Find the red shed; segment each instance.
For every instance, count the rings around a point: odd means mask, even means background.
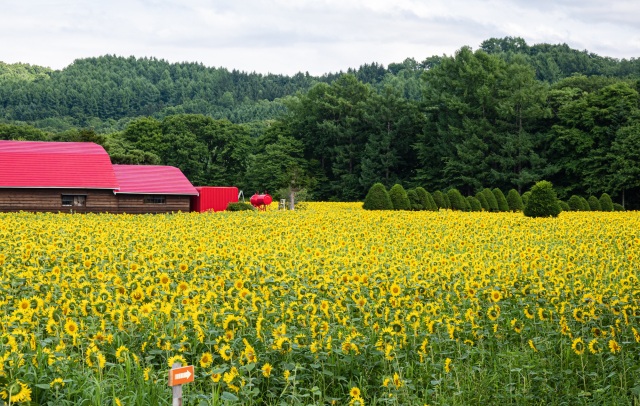
[[[229,203],[238,202],[238,187],[221,187],[201,186],[195,188],[200,195],[191,197],[191,210],[197,212],[216,211],[225,211]]]

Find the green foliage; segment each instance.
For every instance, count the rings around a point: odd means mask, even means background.
[[[482,209],[486,211],[490,211],[490,207],[488,202],[483,192],[478,192],[475,196],[476,199],[480,202]]]
[[[599,200],[600,206],[602,211],[613,211],[613,203],[611,198],[607,193],[603,193],[600,198]]]
[[[558,202],[560,206],[562,212],[563,211],[571,211],[569,206],[567,202],[560,200]]]
[[[528,217],[557,217],[561,210],[556,193],[551,183],[547,181],[538,181],[531,189],[531,194],[524,209],[524,215]]]
[[[495,187],[492,191],[497,202],[498,208],[499,211],[504,212],[511,210],[506,199],[503,193],[500,189],[496,188]]]
[[[522,211],[524,207],[524,205],[521,197],[517,190],[513,189],[511,189],[508,193],[506,198],[509,209],[509,210],[514,212],[518,211]]]
[[[525,207],[531,194],[531,192],[529,191],[525,191],[527,192],[523,193],[521,197],[522,197],[523,204]]]
[[[487,188],[484,188],[481,192],[484,196],[488,204],[489,209],[487,210],[492,211],[499,211],[498,203],[494,194],[491,189]]]
[[[448,208],[444,199],[444,195],[441,191],[437,190],[432,195],[433,198],[436,205],[438,209],[444,208]]]
[[[469,196],[466,198],[469,204],[470,208],[471,211],[478,212],[483,210],[481,203],[476,197],[473,196]]]
[[[569,199],[567,203],[568,203],[569,210],[567,211],[581,211],[582,209],[582,203],[580,197],[576,195],[572,195]]]
[[[613,203],[613,207],[614,211],[625,211],[625,209],[621,204],[617,203]]]
[[[591,209],[588,202],[584,197],[579,197],[580,201],[581,211],[590,211]]]
[[[394,210],[411,210],[411,204],[404,188],[399,184],[395,184],[389,191],[389,196]]]
[[[243,202],[232,202],[227,205],[226,211],[253,211],[257,210],[256,208],[249,203]]]
[[[602,209],[599,200],[594,196],[590,196],[587,200],[591,211],[602,211]]]
[[[382,183],[375,183],[369,190],[366,197],[363,205],[363,209],[368,210],[393,210],[393,204],[390,198],[390,196],[385,187]]]
[[[427,192],[427,197],[428,205],[426,206],[426,210],[433,211],[438,211],[438,207],[431,193]]]
[[[407,191],[407,196],[410,202],[411,211],[412,210],[421,210],[425,209],[418,194],[415,189],[411,189]]]
[[[443,193],[443,198],[444,208],[449,209],[451,209],[451,202],[447,193]]]
[[[430,210],[428,193],[424,188],[420,187],[416,187],[415,190],[420,206],[422,207],[421,210]]]
[[[453,210],[467,211],[467,207],[466,200],[458,190],[454,188],[447,190],[447,195],[449,199],[452,211]]]

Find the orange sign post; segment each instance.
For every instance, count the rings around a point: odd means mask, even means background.
[[[194,369],[193,365],[182,367],[180,363],[175,363],[169,371],[169,378],[168,385],[172,387],[173,401],[171,406],[182,406],[182,385],[194,381]]]

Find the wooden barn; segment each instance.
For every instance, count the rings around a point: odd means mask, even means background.
[[[152,213],[163,213],[190,210],[190,198],[199,194],[178,168],[161,166],[112,165],[109,156],[102,146],[94,143],[76,142],[52,142],[8,141],[0,140],[0,211],[69,212]]]

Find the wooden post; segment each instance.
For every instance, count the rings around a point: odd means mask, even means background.
[[[182,396],[182,385],[175,385],[177,386],[172,386],[172,406],[181,406],[183,405]],[[181,367],[181,363],[177,362],[172,365],[172,369],[176,369]]]

